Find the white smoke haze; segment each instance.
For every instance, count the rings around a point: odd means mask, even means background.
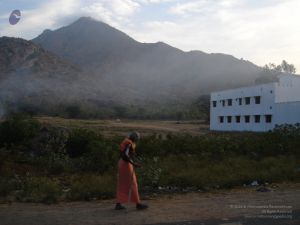
[[[23,107],[27,110],[38,111],[45,113],[55,114],[55,110],[77,105],[88,111],[99,110],[116,106],[137,107],[154,107],[158,105],[165,106],[179,106],[184,107],[193,103],[202,95],[207,95],[212,91],[254,84],[261,72],[261,68],[248,61],[237,59],[230,55],[218,54],[209,54],[199,51],[185,52],[161,42],[155,43],[139,43],[124,33],[96,20],[84,17],[79,19],[70,25],[53,31],[45,31],[31,42],[14,38],[3,38],[4,53],[1,58],[4,63],[8,56],[9,66],[3,67],[5,72],[13,67],[15,71],[0,77],[0,102],[8,106],[9,110],[17,110]],[[13,51],[13,56],[8,50]]]

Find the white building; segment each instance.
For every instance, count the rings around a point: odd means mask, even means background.
[[[275,125],[300,123],[300,76],[296,75],[282,75],[278,77],[278,82],[271,83],[222,91],[211,93],[210,120],[210,129],[220,131],[268,131],[273,129]]]

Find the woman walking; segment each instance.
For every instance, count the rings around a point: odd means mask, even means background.
[[[124,139],[120,146],[120,159],[118,163],[118,172],[117,195],[117,202],[115,208],[117,210],[127,209],[121,204],[126,203],[135,203],[138,210],[143,210],[148,208],[148,206],[140,203],[137,181],[134,169],[136,167],[141,167],[139,163],[134,162],[134,158],[135,154],[136,146],[137,143],[140,138],[139,132],[132,132],[128,138]]]

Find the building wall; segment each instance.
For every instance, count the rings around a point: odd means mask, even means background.
[[[269,130],[274,128],[274,123],[265,123],[265,115],[273,115],[274,111],[275,87],[275,83],[270,83],[272,84],[267,84],[250,87],[235,89],[228,90],[211,94],[211,102],[216,101],[218,106],[214,107],[211,103],[211,120],[210,129],[213,130],[230,131],[234,130],[239,131],[264,131]],[[255,104],[255,96],[260,96],[260,104]],[[260,123],[255,123],[255,115],[260,115]],[[239,124],[235,120],[235,116],[241,116],[241,120]],[[246,105],[246,97],[250,97],[250,104]],[[232,116],[232,120],[230,124],[227,120],[227,116]],[[245,116],[250,116],[250,121],[247,123],[245,120]],[[228,106],[228,99],[232,99],[232,106]],[[224,122],[220,123],[220,116],[224,116]],[[242,105],[239,105],[239,98],[242,98]],[[222,100],[226,100],[225,106],[223,106]]]
[[[212,93],[211,96],[211,106],[210,114],[211,118],[210,129],[212,130],[227,131],[266,131],[271,130],[278,124],[293,124],[300,123],[300,76],[296,75],[284,75],[279,77],[279,82],[235,89]],[[260,104],[255,104],[255,96],[260,96]],[[235,116],[241,116],[241,120],[239,124],[235,120]],[[250,104],[246,105],[245,100],[246,97],[250,97]],[[260,116],[260,122],[255,122],[255,115]],[[244,118],[246,116],[250,116],[250,120],[247,124]],[[272,116],[271,121],[266,121],[266,115]],[[228,99],[232,99],[232,105],[228,106]],[[230,124],[227,120],[228,116],[233,118]],[[220,117],[224,117],[224,122],[220,123]],[[239,104],[239,98],[242,98],[242,105]],[[225,99],[225,106],[223,106],[223,102]],[[217,103],[215,108],[213,102]]]
[[[300,123],[300,101],[296,102],[277,103],[275,105],[274,120],[274,124],[280,125],[285,124],[293,124]]]
[[[275,103],[290,102],[295,102],[300,101],[300,76],[298,75],[292,75],[288,76],[287,75],[279,77],[279,81],[275,86],[275,94],[276,92],[275,99]]]

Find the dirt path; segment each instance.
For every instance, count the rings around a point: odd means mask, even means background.
[[[150,209],[146,211],[136,211],[132,205],[129,205],[126,211],[118,211],[112,210],[114,200],[90,202],[62,203],[55,205],[49,205],[25,203],[15,203],[8,205],[0,205],[0,225],[7,225],[94,225],[99,224],[108,225],[117,224],[121,225],[150,224],[207,225],[267,225],[271,224],[286,225],[293,225],[300,224],[300,184],[281,184],[270,192],[258,192],[253,188],[244,188],[227,191],[218,191],[214,193],[197,193],[177,195],[161,196],[155,199],[146,201],[150,206]]]

